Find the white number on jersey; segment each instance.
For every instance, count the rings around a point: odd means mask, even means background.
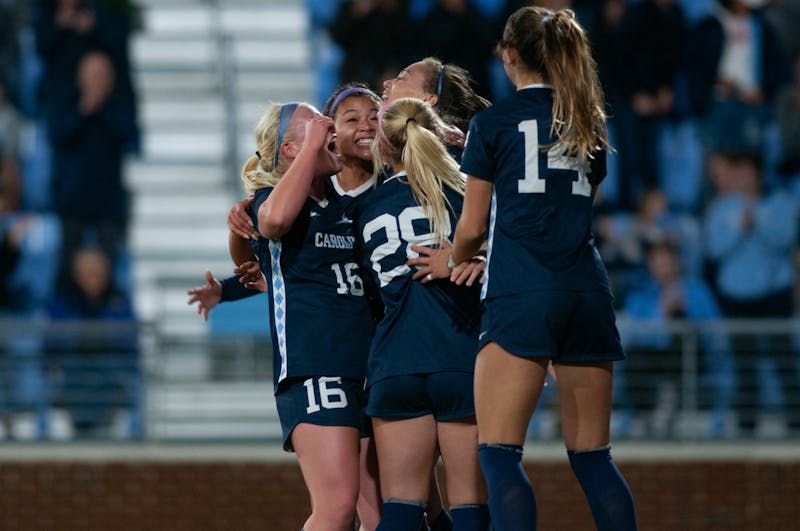
[[[306,388],[308,403],[306,410],[308,414],[314,413],[323,409],[332,409],[345,408],[348,404],[346,395],[343,389],[339,388],[329,388],[327,384],[336,383],[341,385],[341,377],[319,377],[318,382],[319,394],[320,402],[318,403],[316,398],[313,378],[306,379],[303,384]]]
[[[422,206],[406,207],[397,218],[387,213],[377,217],[366,224],[363,230],[363,237],[365,242],[369,242],[377,231],[383,230],[386,236],[387,241],[375,248],[370,258],[374,270],[378,273],[381,287],[387,286],[393,278],[408,273],[411,269],[405,264],[396,266],[390,270],[383,271],[380,264],[380,260],[395,253],[403,242],[407,242],[406,255],[407,259],[415,258],[420,255],[412,250],[410,246],[428,246],[438,243],[434,233],[415,234],[412,222],[417,219],[427,219]]]
[[[358,265],[355,263],[347,263],[343,265],[335,263],[330,266],[336,276],[337,286],[337,294],[345,295],[348,294],[355,296],[364,296],[363,282],[358,273]]]
[[[538,125],[537,120],[528,120],[518,123],[518,131],[524,134],[525,156],[525,178],[518,180],[518,193],[522,194],[531,193],[544,193],[546,189],[546,180],[539,177],[539,160],[540,148],[538,136]],[[587,175],[590,171],[588,164],[582,164],[578,158],[566,156],[566,146],[562,144],[556,144],[547,151],[547,168],[552,169],[561,169],[575,171],[579,176],[572,184],[572,194],[589,197],[591,193],[591,185],[588,180]]]

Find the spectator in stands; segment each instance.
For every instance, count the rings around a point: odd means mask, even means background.
[[[56,260],[51,259],[58,253],[59,238],[59,224],[53,216],[22,211],[23,202],[20,167],[20,151],[22,119],[14,106],[5,98],[4,83],[0,77],[0,245],[3,257],[0,267],[0,308],[17,312],[35,312],[42,309],[52,294]]]
[[[686,64],[690,107],[693,113],[705,121],[705,143],[708,150],[761,150],[764,125],[770,118],[771,104],[780,85],[787,77],[788,67],[775,31],[759,12],[752,11],[744,0],[720,0],[714,7],[711,15],[700,21],[692,31],[689,38]]]
[[[47,110],[50,120],[49,129],[54,153],[53,176],[54,203],[63,223],[62,280],[67,276],[72,254],[87,236],[87,232],[93,231],[101,246],[115,265],[125,246],[128,218],[128,193],[122,180],[122,163],[125,147],[134,136],[135,125],[125,107],[124,97],[115,89],[114,69],[109,57],[101,52],[89,52],[80,61],[75,83],[49,100],[51,105]]]
[[[765,8],[767,18],[775,28],[779,36],[785,56],[792,57],[800,53],[800,34],[797,30],[800,25],[800,0],[782,0],[776,1],[762,0],[762,3],[767,4]],[[752,5],[754,0],[750,0]]]
[[[641,415],[646,416],[646,426],[652,436],[663,437],[672,435],[674,416],[679,403],[678,397],[682,371],[682,337],[667,330],[646,329],[642,332],[635,326],[623,338],[628,357],[624,364],[625,393],[630,405]],[[685,319],[693,322],[721,318],[722,314],[712,291],[701,279],[686,277],[682,270],[679,250],[674,241],[666,239],[652,242],[647,251],[647,269],[649,276],[646,284],[630,293],[626,299],[624,311],[628,318],[666,325],[671,319]],[[718,437],[724,434],[726,418],[732,404],[734,389],[734,366],[728,335],[720,333],[702,332],[701,328],[700,345],[705,363],[711,407],[708,435]],[[701,386],[701,391],[706,391],[705,386]]]
[[[93,51],[103,51],[113,63],[116,88],[121,105],[119,112],[126,112],[128,120],[136,122],[136,100],[131,80],[128,44],[131,28],[131,6],[129,0],[39,0],[34,11],[34,25],[37,49],[44,63],[44,70],[39,87],[39,97],[44,109],[48,108],[46,101],[73,87],[79,64],[87,53]],[[129,145],[135,152],[138,148],[138,129],[134,128]]]
[[[793,82],[785,85],[778,94],[775,114],[781,142],[781,150],[782,160],[779,166],[779,172],[786,177],[795,178],[800,177],[800,52],[794,57],[793,66]],[[797,188],[800,193],[800,186],[796,185],[792,188]]]
[[[767,191],[763,187],[761,158],[757,153],[741,152],[724,155],[727,160],[723,167],[731,176],[721,181],[726,188],[709,204],[704,221],[705,248],[714,270],[714,284],[724,316],[732,318],[787,318],[793,315],[793,287],[795,280],[793,249],[797,240],[797,207],[789,195],[782,190]],[[753,334],[748,331],[734,336],[734,344],[739,372],[740,427],[751,434],[756,424],[755,404],[759,404],[770,419],[780,414],[781,390],[785,404],[795,417],[787,419],[797,426],[798,401],[793,354],[786,333]],[[771,389],[762,378],[756,386],[757,374],[767,374],[769,360],[775,364],[783,381],[782,390]],[[758,386],[758,400],[755,392]]]
[[[621,80],[623,96],[612,111],[620,160],[620,189],[623,195],[622,207],[632,207],[631,199],[635,199],[644,188],[655,186],[659,184],[658,140],[667,119],[673,110],[675,80],[679,65],[681,50],[684,44],[684,19],[679,5],[673,0],[648,0],[627,6],[621,23],[620,36],[622,47],[620,51],[625,62]]]
[[[0,317],[23,318],[35,317],[41,313],[52,294],[58,245],[59,226],[56,219],[49,215],[21,211],[22,200],[20,164],[20,134],[22,119],[14,106],[5,98],[4,83],[0,75]],[[24,438],[48,435],[47,405],[40,351],[40,343],[37,328],[32,320],[30,325],[25,327],[13,327],[0,333],[0,414],[7,429],[14,437]],[[32,412],[36,413],[35,419],[25,422]]]
[[[137,324],[130,300],[114,286],[110,260],[100,247],[82,247],[73,254],[70,282],[59,291],[49,307],[49,314],[55,325],[47,343],[54,383],[55,404],[63,407],[70,413],[77,437],[89,437],[108,434],[116,413],[125,412],[128,417],[120,435],[135,436],[142,435]]]
[[[340,81],[358,80],[366,83],[371,87],[378,87],[381,80],[394,75],[398,71],[408,62],[413,37],[408,11],[408,0],[349,0],[342,4],[335,19],[329,28],[331,37],[344,51],[344,59],[340,71]]]
[[[632,215],[623,212],[611,213],[598,216],[596,224],[600,245],[600,251],[609,270],[609,274],[615,287],[615,295],[622,303],[630,290],[638,288],[647,283],[646,254],[649,245],[659,241],[668,240],[676,245],[685,265],[683,269],[688,276],[695,277],[700,276],[702,260],[699,227],[693,216],[671,212],[664,192],[657,188],[651,188],[644,191],[639,200],[637,211]]]

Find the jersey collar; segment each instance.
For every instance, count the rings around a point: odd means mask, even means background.
[[[536,88],[542,88],[553,89],[553,85],[552,84],[540,83],[534,83],[522,87],[517,91],[519,91],[527,89]]]
[[[384,183],[388,182],[396,178],[402,177],[403,176],[407,176],[407,172],[404,170],[400,172],[399,172],[384,180]]]
[[[338,181],[338,177],[334,174],[331,178],[334,189],[337,193],[341,196],[357,197],[364,192],[374,185],[376,180],[374,176],[366,181],[361,185],[353,189],[346,191],[342,188]]]

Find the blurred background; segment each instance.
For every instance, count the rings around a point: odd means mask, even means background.
[[[340,82],[367,81],[376,91],[406,65],[430,54],[469,69],[483,95],[494,100],[513,91],[492,51],[508,15],[525,3],[574,9],[589,35],[605,92],[614,153],[597,202],[595,233],[612,281],[627,361],[618,365],[611,436],[636,464],[642,457],[678,460],[679,482],[715,474],[690,463],[697,459],[731,458],[739,467],[754,455],[789,460],[755,484],[791,495],[800,489],[797,444],[800,439],[800,363],[798,217],[800,195],[800,0],[541,0],[0,0],[0,454],[14,461],[25,448],[43,448],[43,456],[96,444],[135,453],[143,448],[219,444],[245,444],[244,457],[264,459],[256,449],[278,444],[280,432],[271,389],[271,351],[264,295],[215,307],[206,324],[187,303],[186,289],[203,284],[206,267],[223,280],[233,268],[227,253],[227,212],[243,196],[238,171],[253,147],[253,125],[269,103],[304,100],[321,107]],[[797,508],[746,510],[744,500],[728,499],[728,511],[706,512],[700,528],[792,529]],[[531,448],[560,448],[557,396],[549,386],[528,430]],[[680,525],[651,512],[649,529],[694,529],[682,501]],[[649,483],[655,473],[646,467],[630,481]],[[299,528],[300,515],[286,528]]]

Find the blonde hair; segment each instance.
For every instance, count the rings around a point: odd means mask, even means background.
[[[593,157],[593,151],[610,149],[606,131],[606,118],[604,99],[598,76],[597,70],[584,29],[578,23],[572,10],[566,9],[555,12],[541,7],[523,7],[512,14],[506,23],[498,51],[509,45],[516,50],[526,67],[541,74],[554,87],[551,133],[557,140],[566,146],[567,154],[586,160]]]
[[[453,209],[442,190],[445,186],[464,196],[465,178],[454,159],[447,153],[441,133],[446,126],[427,102],[412,98],[401,98],[380,110],[379,117],[379,140],[373,143],[376,176],[384,166],[384,154],[394,162],[403,162],[414,198],[423,209],[430,223],[430,230],[441,239],[449,238],[451,230],[450,213]]]
[[[241,178],[246,192],[249,196],[256,190],[267,187],[275,187],[289,166],[283,154],[279,154],[276,161],[277,140],[282,104],[272,104],[260,117],[255,128],[255,135],[257,148],[254,154],[249,157],[244,164],[241,171]],[[282,142],[293,140],[294,134],[293,129],[287,126]]]

